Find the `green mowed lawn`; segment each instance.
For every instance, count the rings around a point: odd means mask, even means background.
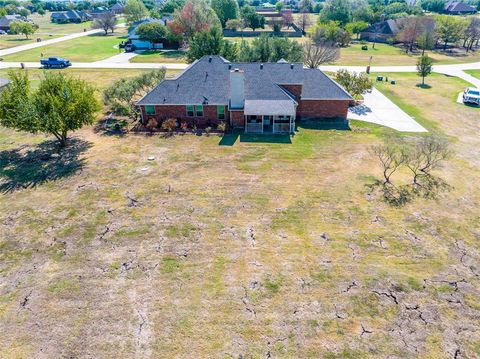
[[[465,72],[471,75],[480,79],[480,70],[465,70]]]
[[[135,63],[186,63],[186,59],[185,52],[181,50],[166,50],[164,51],[144,51],[140,53],[136,56],[131,59],[130,58],[130,62]]]
[[[345,48],[341,48],[340,53],[340,59],[334,64],[343,65],[368,65],[371,57],[372,57],[371,65],[375,66],[415,65],[422,52],[416,52],[413,56],[411,53],[406,54],[404,49],[400,47],[387,44],[381,44],[377,43],[373,49],[373,43],[368,43],[368,50],[361,50],[361,44],[352,44]],[[480,60],[480,51],[471,52],[467,53],[463,52],[456,54],[445,53],[442,51],[427,51],[427,55],[433,58],[436,64],[446,64],[476,62]]]
[[[4,57],[4,61],[39,61],[42,57],[48,57],[57,56],[66,58],[71,61],[84,62],[92,62],[104,59],[115,55],[119,53],[118,44],[126,39],[125,29],[112,35],[92,35],[41,47],[12,54]]]
[[[36,42],[38,38],[43,41],[59,37],[59,35],[54,35],[52,36],[40,34],[32,34],[28,39],[23,35],[0,35],[0,50],[17,46],[19,46],[31,43]]]
[[[369,147],[404,135],[381,127],[352,122],[349,127],[326,124],[317,127],[301,123],[294,137],[248,136],[173,136],[130,134],[118,137],[86,128],[73,134],[69,147],[61,153],[43,137],[0,129],[0,274],[0,357],[174,357],[377,358],[381,357],[424,358],[451,357],[457,348],[466,358],[480,356],[480,335],[478,330],[480,284],[477,265],[480,259],[479,223],[480,190],[477,183],[479,165],[478,111],[456,103],[453,94],[465,85],[458,79],[437,75],[426,78],[431,88],[417,88],[419,78],[412,74],[388,74],[397,80],[397,86],[378,84],[380,89],[434,132],[448,137],[455,154],[437,172],[452,188],[435,199],[416,199],[404,207],[391,207],[368,193],[366,186],[381,175],[381,170]],[[116,74],[109,72],[101,77],[105,83]],[[88,80],[96,83],[97,72],[89,73]],[[406,173],[401,171],[394,181],[405,180]]]

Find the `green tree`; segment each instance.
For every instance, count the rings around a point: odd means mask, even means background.
[[[418,75],[422,77],[422,86],[425,85],[425,77],[426,77],[431,73],[432,69],[433,60],[430,57],[426,56],[422,56],[418,59],[417,64],[417,71]]]
[[[124,14],[128,23],[133,23],[144,19],[148,17],[149,13],[143,2],[140,0],[127,0],[125,4],[124,10]]]
[[[276,3],[275,6],[277,11],[280,12],[282,11],[284,7],[284,3],[280,1]]]
[[[157,69],[144,73],[132,78],[121,78],[115,81],[111,86],[104,90],[103,95],[103,103],[116,113],[127,115],[135,119],[138,119],[138,110],[136,107],[136,102],[154,87],[164,80],[165,74],[165,69]]]
[[[315,26],[312,31],[312,38],[314,42],[326,42],[337,43],[341,34],[342,30],[338,22],[336,21],[329,21],[325,23],[320,23]]]
[[[211,6],[217,15],[220,21],[223,29],[225,28],[227,21],[233,19],[237,19],[239,16],[239,9],[238,4],[236,0],[211,0]]]
[[[435,29],[438,37],[444,44],[444,52],[446,49],[448,43],[457,42],[462,36],[466,27],[466,23],[463,19],[452,16],[446,15],[439,15],[435,17]]]
[[[101,108],[95,96],[94,89],[84,81],[66,75],[62,73],[46,73],[41,80],[37,90],[32,91],[27,73],[11,72],[10,77],[11,83],[2,93],[0,99],[0,124],[4,126],[27,132],[36,133],[40,132],[53,135],[57,138],[62,148],[66,145],[68,132],[76,130],[86,125],[94,123],[96,112]]]
[[[357,35],[357,39],[359,38],[359,34],[363,31],[368,27],[368,23],[367,23],[364,21],[356,21],[354,22],[349,23],[345,26],[345,30],[353,34],[355,34]]]
[[[242,16],[244,20],[246,27],[250,27],[254,31],[258,28],[264,28],[265,23],[265,19],[262,15],[258,14],[253,6],[247,5],[242,8]]]
[[[199,31],[189,42],[189,48],[187,52],[187,59],[189,63],[206,55],[220,55],[231,61],[236,60],[238,50],[236,44],[223,39],[222,32],[219,27],[215,27],[208,30]]]
[[[298,4],[298,9],[299,7],[300,12],[304,12],[309,13],[313,11],[314,9],[314,5],[313,0],[300,0]]]
[[[320,13],[319,21],[322,22],[335,21],[342,25],[346,24],[350,21],[351,15],[350,9],[351,7],[348,0],[331,0],[325,4]]]
[[[13,34],[23,34],[28,40],[28,36],[33,34],[37,30],[37,26],[29,22],[23,21],[13,21],[10,25],[10,33]]]
[[[288,38],[274,37],[270,37],[267,35],[262,35],[259,37],[254,39],[250,44],[243,40],[240,46],[239,57],[239,61],[250,62],[276,62],[283,58],[284,59],[290,62],[298,62],[302,60],[303,54],[303,50],[302,45],[295,41],[289,40]]]
[[[149,23],[141,24],[137,27],[135,31],[136,33],[142,41],[147,41],[153,43],[157,43],[166,37],[167,33],[166,27],[159,23],[155,22],[151,22]]]
[[[0,7],[0,16],[4,16],[7,15],[7,12],[5,8],[4,7]]]
[[[238,19],[230,19],[232,20],[228,20],[226,24],[226,29],[230,29],[236,31],[237,29],[241,29],[243,28],[243,24],[242,20]]]
[[[353,97],[357,99],[364,93],[372,88],[372,82],[366,73],[360,73],[350,72],[345,69],[341,69],[336,72],[335,76],[335,80]]]

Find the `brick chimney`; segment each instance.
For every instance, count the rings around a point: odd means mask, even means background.
[[[244,71],[237,68],[230,71],[230,109],[242,109],[244,106]]]

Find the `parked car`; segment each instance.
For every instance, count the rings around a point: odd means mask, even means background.
[[[466,88],[463,94],[463,102],[466,103],[471,103],[476,105],[480,105],[480,89],[478,88]]]
[[[40,64],[44,66],[43,67],[47,69],[50,68],[65,68],[71,66],[71,64],[69,60],[57,57],[50,57],[47,59],[42,59],[40,60]]]
[[[132,43],[128,43],[124,45],[125,52],[134,52],[136,49],[135,45],[131,44]]]
[[[5,35],[8,33],[6,31],[2,30],[0,30],[0,35]]]

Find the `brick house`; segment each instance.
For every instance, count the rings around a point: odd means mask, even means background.
[[[226,121],[232,128],[240,128],[250,133],[293,133],[296,119],[317,119],[346,118],[349,105],[353,98],[343,88],[318,69],[307,69],[300,63],[288,63],[282,60],[276,63],[232,63],[219,56],[205,56],[193,63],[179,75],[172,79],[166,79],[136,103],[141,108],[142,122],[146,125],[151,117],[159,122],[166,119],[174,118],[180,121],[199,126],[214,126]]]

